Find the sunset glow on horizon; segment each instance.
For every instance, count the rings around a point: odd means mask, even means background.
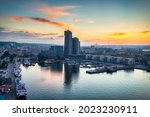
[[[150,9],[150,0],[108,0],[110,1],[102,0],[42,0],[31,0],[33,1],[27,0],[23,1],[19,0],[0,0],[0,41],[7,41],[39,43],[46,43],[63,45],[64,41],[64,30],[68,29],[72,31],[74,36],[78,37],[81,41],[81,45],[104,44],[143,44],[150,45],[150,17],[149,13]]]

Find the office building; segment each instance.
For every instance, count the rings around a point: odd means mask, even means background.
[[[75,55],[79,55],[80,51],[80,43],[78,38],[77,37],[73,37],[75,38],[72,38],[72,54]]]
[[[63,57],[63,46],[51,46],[50,51],[51,56],[54,57]]]
[[[64,55],[67,56],[72,55],[72,32],[68,30],[64,32],[65,38],[64,51]]]
[[[76,37],[72,38],[72,32],[68,30],[64,32],[65,38],[64,42],[65,40],[64,45],[64,56],[79,55],[80,53],[80,42],[78,38]]]

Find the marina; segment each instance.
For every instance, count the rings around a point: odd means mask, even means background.
[[[28,92],[27,95],[27,99],[31,100],[34,99],[46,100],[49,99],[103,99],[150,99],[149,91],[150,85],[150,76],[149,72],[144,71],[136,69],[132,70],[121,70],[124,69],[120,66],[117,71],[118,72],[109,73],[105,72],[98,74],[93,74],[91,75],[86,73],[87,70],[92,68],[83,68],[76,64],[71,64],[60,62],[55,62],[50,65],[44,67],[37,64],[34,65],[36,66],[31,66],[27,68],[22,65],[21,66],[22,81],[26,84],[26,88]],[[32,74],[32,73],[36,71],[36,74]],[[142,94],[138,92],[143,92]]]
[[[41,0],[37,1],[21,0],[1,0],[0,33],[0,99],[11,100],[22,99],[33,100],[37,99],[41,100],[66,99],[91,99],[95,100],[100,99],[150,99],[150,39],[149,18],[150,0],[139,0],[131,2],[130,0],[109,1],[105,0],[62,0],[58,2],[55,0]]]
[[[12,100],[24,98],[26,97],[27,93],[25,86],[25,84],[21,82],[21,74],[20,63],[17,62],[13,64],[11,63],[8,65],[8,69],[6,70],[7,75],[2,72],[3,73],[3,77],[7,80],[3,82],[5,82],[5,85],[0,86],[0,93],[4,95],[5,99],[10,100]]]
[[[19,62],[11,63],[6,71],[0,71],[3,76],[7,79],[7,78],[11,77],[11,80],[12,84],[8,85],[4,85],[0,87],[1,91],[5,95],[5,99],[31,99],[33,98],[42,99],[42,98],[38,96],[36,97],[30,95],[32,95],[38,90],[48,88],[49,87],[41,86],[42,81],[37,88],[36,86],[37,89],[33,88],[35,87],[32,83],[34,82],[38,82],[38,77],[39,78],[41,77],[49,79],[49,78],[54,80],[57,86],[57,82],[61,82],[59,84],[61,88],[61,90],[68,90],[68,88],[74,84],[72,80],[73,80],[75,76],[76,78],[82,81],[83,77],[84,78],[88,79],[88,82],[90,82],[91,78],[95,78],[92,80],[98,80],[98,78],[102,76],[106,81],[108,80],[104,78],[109,77],[111,73],[111,77],[115,77],[119,79],[120,79],[121,74],[119,77],[114,75],[117,74],[122,73],[133,74],[133,73],[138,71],[136,66],[119,65],[115,64],[100,62],[95,61],[79,60],[81,61],[66,59],[68,60],[60,61],[53,61],[55,60],[49,61],[44,61],[44,64],[32,63],[32,61],[27,61],[28,65],[23,62],[23,63]],[[145,78],[149,81],[148,79],[150,75],[148,71],[144,68],[143,74],[148,74]],[[64,97],[57,95],[59,97],[54,97],[57,99],[67,99],[69,98],[64,96],[67,94],[64,95],[63,93]],[[50,95],[50,97],[45,96],[43,99],[53,99]],[[53,79],[53,77],[59,77],[59,81],[58,79]],[[35,70],[38,75],[37,77],[36,74],[31,74],[35,72]],[[78,99],[78,96],[73,98],[74,99]],[[30,77],[30,80],[25,80]],[[53,74],[52,77],[48,75]],[[87,99],[92,99],[89,97],[87,97]],[[137,68],[141,69],[141,66]],[[98,97],[96,97],[94,99],[100,98]],[[25,68],[26,70],[28,72],[25,72]],[[121,82],[125,81],[124,80],[124,78],[123,81],[119,81]],[[55,86],[51,84],[50,85],[54,86],[53,89]],[[100,85],[101,84],[100,82],[102,81],[99,81]],[[138,99],[142,99],[144,98],[140,98]],[[31,80],[32,82],[29,81]],[[87,82],[86,80],[84,81]],[[80,81],[79,84],[80,86]],[[40,94],[41,95],[44,93]],[[48,94],[43,94],[46,95]],[[101,100],[102,98],[100,97]]]
[[[27,93],[27,91],[25,87],[25,85],[26,84],[22,83],[21,78],[21,73],[20,64],[19,67],[16,69],[14,71],[15,79],[14,77],[15,83],[15,87],[16,91],[15,89],[17,99],[19,99],[21,97],[26,97]]]

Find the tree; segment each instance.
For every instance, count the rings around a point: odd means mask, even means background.
[[[3,59],[10,56],[10,53],[7,51],[5,51],[3,55],[2,54],[1,59]]]
[[[16,56],[16,54],[12,54],[10,57],[10,62],[14,62],[13,61]]]
[[[43,61],[47,59],[49,58],[47,57],[49,57],[47,52],[43,51],[42,52],[38,54],[38,61]]]
[[[7,68],[8,64],[6,61],[3,61],[0,67],[1,68]]]

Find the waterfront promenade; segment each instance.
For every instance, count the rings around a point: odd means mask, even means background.
[[[9,76],[11,80],[10,80],[9,84],[10,88],[9,86],[10,90],[7,94],[6,92],[5,99],[8,100],[16,100],[15,90],[15,86],[14,75],[14,64],[10,63],[9,62],[8,68],[10,72],[9,71]]]

